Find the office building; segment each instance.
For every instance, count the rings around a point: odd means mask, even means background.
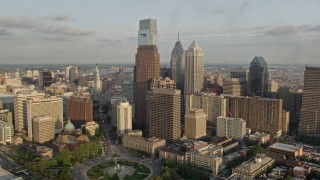
[[[194,139],[196,139],[206,136],[206,115],[203,109],[198,109],[194,108],[192,109],[187,111],[185,117],[185,124],[184,126],[185,130],[184,135],[189,138]]]
[[[128,81],[124,81],[121,85],[121,96],[125,97],[132,105],[134,102],[134,98],[133,94],[134,92],[134,88],[133,83]]]
[[[280,143],[276,143],[268,147],[270,153],[271,152],[280,155],[282,157],[291,158],[295,159],[295,158],[303,156],[303,148],[301,147],[297,147],[293,145]]]
[[[275,160],[270,157],[266,156],[263,154],[258,154],[256,157],[252,158],[238,166],[232,169],[232,174],[236,174],[241,176],[245,178],[255,178],[256,174],[257,175],[271,166],[275,163]]]
[[[34,141],[39,143],[43,143],[54,139],[55,131],[55,121],[52,117],[48,116],[41,116],[33,118],[32,122],[33,132],[32,131]]]
[[[32,123],[33,125],[33,120],[35,117],[44,116],[49,116],[53,119],[54,123],[54,132],[57,133],[63,131],[63,105],[62,98],[53,96],[47,96],[43,98],[32,98],[26,101],[27,123],[28,121],[28,137],[31,141],[33,139],[32,134],[33,136],[33,128]]]
[[[198,95],[193,94],[189,95],[186,95],[186,112],[187,112],[191,109],[196,108],[200,108],[204,110],[207,116],[207,121],[215,125],[216,125],[217,117],[222,116],[226,116],[227,109],[226,108],[227,103],[223,96],[218,96],[213,93],[202,93]]]
[[[76,84],[77,86],[79,78],[81,75],[81,68],[79,67],[70,67],[69,72],[69,83],[74,84]]]
[[[115,96],[111,97],[110,104],[111,102],[111,124],[112,122],[113,126],[117,126],[117,118],[118,120],[117,116],[118,115],[117,113],[117,109],[119,104],[124,101],[128,101],[127,100],[125,97],[119,96]]]
[[[268,92],[278,92],[279,87],[279,83],[278,83],[274,81],[270,81],[269,84],[268,88]]]
[[[13,125],[3,121],[0,121],[0,142],[2,145],[6,145],[7,143],[11,143],[13,139],[12,138],[14,134],[14,130]]]
[[[146,138],[142,137],[142,131],[138,130],[136,130],[126,133],[124,133],[122,139],[122,143],[123,147],[130,149],[134,149],[146,152],[151,154],[152,155],[156,154],[159,148],[164,147],[166,144],[166,140],[162,138],[150,137],[152,138]]]
[[[185,79],[184,83],[185,83],[184,87],[184,91],[185,95],[190,94],[196,94],[201,93],[202,90],[204,86],[204,53],[200,46],[199,46],[194,40],[185,52]]]
[[[180,106],[181,94],[180,90],[177,90],[174,81],[167,77],[164,79],[160,78],[156,78],[152,81],[150,90],[147,94],[147,133],[146,133],[148,137],[158,137],[163,138],[167,140],[176,140],[181,137],[180,126]]]
[[[96,63],[94,74],[94,89],[96,92],[100,92],[102,88],[101,87],[102,83],[100,79],[99,68],[98,70],[98,66]]]
[[[217,118],[217,136],[222,137],[230,137],[234,139],[242,140],[244,136],[246,133],[246,122],[242,118],[238,118],[224,117],[221,116]]]
[[[118,135],[122,135],[124,132],[131,131],[132,129],[132,107],[129,103],[128,101],[123,101],[119,103],[117,107],[117,133]]]
[[[179,32],[178,34],[178,38],[177,42],[176,42],[171,54],[170,68],[171,72],[171,79],[175,81],[177,89],[181,90],[182,92],[184,89],[184,76],[185,70],[184,68],[185,64],[183,55],[184,51],[184,50],[179,38]],[[180,93],[183,94],[183,93],[184,92]]]
[[[302,106],[300,115],[299,134],[300,135],[314,136],[320,134],[320,67],[306,67],[305,71],[304,72],[304,90],[302,96]]]
[[[247,92],[247,84],[245,79],[243,78],[225,78],[223,84],[223,93],[225,94],[229,94],[241,96],[245,96],[247,95],[246,90]]]
[[[8,109],[1,109],[0,107],[0,121],[3,121],[11,125],[12,125],[14,124],[13,119],[12,112]]]
[[[135,125],[143,130],[146,126],[146,98],[147,90],[149,90],[149,86],[152,79],[160,77],[160,55],[158,51],[157,44],[157,25],[156,20],[150,19],[140,20],[139,29],[139,34],[138,43],[139,45],[137,50],[134,70],[135,98],[135,107],[139,107],[135,109]]]
[[[245,68],[241,68],[243,67],[239,68],[234,68],[230,70],[230,77],[233,78],[243,78],[248,81],[249,77],[249,70]]]
[[[42,81],[43,87],[50,87],[50,86],[53,82],[53,75],[51,71],[47,69],[45,69],[42,71],[42,75],[41,78],[42,76]]]
[[[38,93],[37,91],[31,90],[21,90],[14,95],[14,110],[15,130],[19,132],[23,131],[21,130],[27,131],[28,129],[28,125],[27,108],[26,101],[31,99],[34,98],[40,98],[40,99],[45,97],[45,93]]]
[[[139,46],[144,45],[158,45],[158,35],[157,24],[157,20],[153,19],[143,19],[145,20],[140,20],[139,25],[139,30],[138,35],[139,33],[138,40],[138,44]]]
[[[204,169],[211,171],[213,175],[216,175],[221,171],[222,167],[222,159],[223,151],[221,147],[221,146],[212,145],[208,145],[206,146],[196,150],[187,152],[186,155],[186,159],[187,163]]]
[[[80,95],[76,95],[70,96],[68,106],[68,118],[72,120],[70,121],[78,128],[80,128],[80,126],[87,123],[88,122],[93,121],[93,108],[92,101],[89,94],[78,94]]]
[[[253,141],[264,144],[270,141],[270,135],[266,133],[264,133],[256,132],[256,133],[249,135],[249,141]]]
[[[266,61],[265,61],[263,57],[257,56],[251,61],[250,65],[249,76],[249,80],[250,92],[249,92],[251,96],[255,96],[266,97],[268,89],[268,66]]]
[[[160,77],[164,78],[172,76],[170,74],[170,68],[165,67],[161,67],[160,70]]]
[[[65,81],[68,82],[69,82],[69,76],[71,67],[69,64],[65,69]]]

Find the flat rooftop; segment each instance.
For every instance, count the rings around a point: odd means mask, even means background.
[[[299,148],[292,145],[280,143],[276,143],[272,145],[271,144],[270,148],[283,150],[286,151],[295,152],[298,148],[299,150]]]

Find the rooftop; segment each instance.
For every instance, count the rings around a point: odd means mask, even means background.
[[[272,145],[271,144],[270,148],[279,149],[286,151],[289,151],[294,152],[298,149],[300,148],[298,147],[296,147],[292,145],[280,143],[276,143]]]

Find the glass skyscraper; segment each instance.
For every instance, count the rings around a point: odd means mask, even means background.
[[[264,59],[263,57],[257,56],[251,61],[250,65],[249,74],[249,80],[250,92],[248,93],[252,96],[255,96],[266,97],[268,88],[268,68],[267,63]]]

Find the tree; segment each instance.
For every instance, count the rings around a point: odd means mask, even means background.
[[[161,171],[161,178],[164,180],[173,180],[180,179],[180,178],[176,171],[173,169],[166,167],[164,167]]]
[[[63,164],[63,166],[67,166],[70,165],[71,156],[71,152],[67,150],[62,152],[58,155],[57,159],[58,161],[59,162]]]

